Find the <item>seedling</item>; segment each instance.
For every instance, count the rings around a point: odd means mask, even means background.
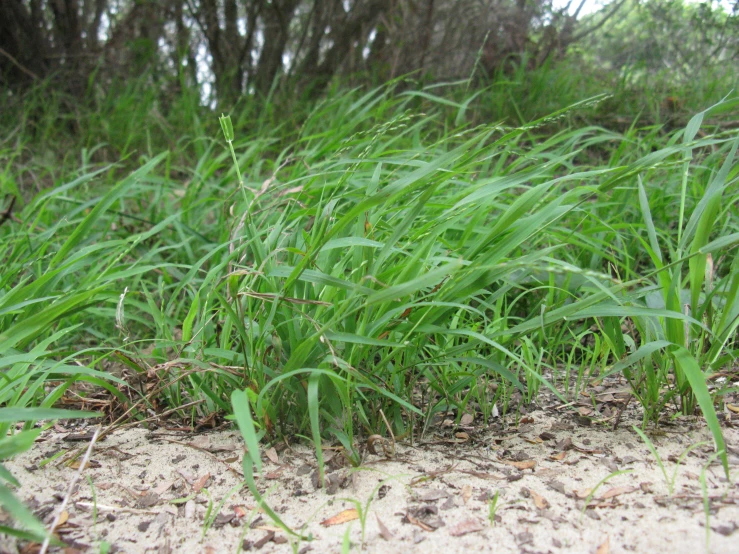
[[[214,510],[211,510],[212,504],[210,493],[205,489],[203,489],[208,496],[209,501],[208,504],[208,508],[205,515],[204,520],[202,536],[204,537],[217,518],[226,502],[229,498],[244,487],[244,483],[239,483],[230,489],[223,497]]]
[[[700,442],[685,449],[678,458],[671,478],[668,476],[667,471],[653,443],[643,431],[636,426],[632,427],[644,442],[654,457],[664,477],[668,490],[669,497],[673,495],[677,475],[680,465],[687,455],[693,450],[707,444],[706,442]]]
[[[616,471],[611,473],[605,477],[594,486],[587,496],[584,501],[583,507],[581,511],[580,520],[581,521],[591,501],[600,487],[611,479],[617,476],[630,473],[634,471],[630,469],[628,470],[622,470]]]
[[[488,517],[491,527],[495,527],[495,519],[498,506],[499,495],[499,491],[497,489],[492,499],[489,499],[488,504],[489,508]]]

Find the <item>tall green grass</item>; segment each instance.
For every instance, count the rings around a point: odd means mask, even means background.
[[[197,425],[235,412],[256,465],[258,441],[298,433],[314,443],[320,461],[323,440],[340,442],[350,460],[360,463],[359,438],[386,431],[384,413],[395,435],[413,437],[427,429],[438,413],[479,411],[487,421],[495,407],[513,412],[545,387],[565,401],[576,397],[589,380],[622,373],[643,408],[644,424],[670,414],[703,412],[726,465],[720,426],[706,379],[736,359],[739,311],[736,246],[738,240],[736,138],[702,125],[714,114],[734,110],[737,102],[725,100],[677,131],[633,126],[623,134],[584,123],[606,100],[601,95],[522,124],[485,117],[495,91],[468,92],[463,85],[456,90],[427,89],[396,94],[391,86],[369,91],[341,91],[278,122],[274,111],[255,119],[252,106],[224,120],[228,143],[218,136],[216,118],[206,122],[197,105],[181,100],[194,134],[180,137],[155,121],[133,117],[127,142],[111,133],[110,151],[127,157],[121,163],[104,165],[93,154],[105,146],[90,143],[77,164],[66,156],[58,169],[30,155],[38,134],[20,132],[2,145],[2,193],[17,196],[19,209],[0,228],[0,364],[0,404],[11,407],[52,407],[71,390],[84,399],[92,386],[105,388],[116,400],[116,412],[144,419],[147,409],[178,408],[175,414]],[[144,383],[131,390],[112,368],[122,363]],[[99,135],[102,122],[92,116],[93,128],[80,130],[86,141]],[[175,150],[160,153],[162,140]]]

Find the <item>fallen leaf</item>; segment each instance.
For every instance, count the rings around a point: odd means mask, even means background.
[[[556,444],[556,448],[561,451],[566,451],[571,449],[574,447],[571,438],[570,439],[569,437],[562,440]]]
[[[636,487],[623,486],[612,488],[604,492],[599,498],[600,500],[604,500],[618,496],[624,494],[628,494],[639,489]]]
[[[153,492],[149,492],[144,494],[138,499],[137,504],[139,507],[143,509],[152,507],[156,505],[160,502],[160,496]]]
[[[472,490],[470,485],[464,485],[462,488],[462,495],[463,503],[466,504],[469,500],[472,494]]]
[[[389,541],[395,537],[393,535],[382,521],[377,514],[375,514],[381,536],[384,540]]]
[[[246,516],[248,512],[245,506],[238,505],[233,507],[234,512],[236,516],[240,519]]]
[[[599,545],[596,551],[596,554],[609,554],[610,552],[610,540],[609,536],[607,536],[604,542]]]
[[[531,444],[539,444],[543,443],[543,439],[539,438],[541,437],[529,438],[525,437],[521,437],[523,440]]]
[[[529,460],[517,461],[501,460],[502,463],[512,466],[520,470],[532,469],[536,467],[537,463],[535,460]]]
[[[310,474],[312,470],[311,466],[307,464],[303,464],[297,468],[296,473],[297,476],[302,476]]]
[[[567,457],[568,453],[567,451],[563,451],[558,453],[550,455],[548,459],[555,461],[561,461],[565,459]]]
[[[343,511],[333,516],[322,521],[321,525],[325,527],[337,525],[349,522],[355,520],[359,519],[359,515],[356,508],[352,508]]]
[[[407,521],[412,524],[415,525],[428,532],[432,532],[435,531],[435,528],[428,525],[419,519],[411,515],[407,511],[405,516]]]
[[[62,526],[68,521],[69,517],[69,513],[65,510],[63,511],[62,511],[59,517],[59,520],[56,527],[58,527]]]
[[[195,481],[192,486],[195,492],[199,492],[203,489],[212,475],[208,472]]]
[[[276,464],[279,464],[279,460],[275,447],[271,447],[264,451],[266,456],[272,463]]]
[[[739,414],[739,406],[737,406],[730,404],[726,404],[727,408],[731,411],[735,413]]]
[[[455,432],[455,437],[463,441],[467,441],[470,439],[469,435],[465,432],[457,432],[456,434]]]
[[[464,413],[466,414],[463,414],[460,421],[460,425],[467,426],[472,424],[474,420],[474,416],[468,413]]]
[[[470,518],[459,523],[449,528],[449,535],[452,536],[457,537],[465,535],[469,533],[476,532],[485,529],[481,522],[474,518]]]
[[[540,495],[534,491],[530,490],[530,494],[537,509],[547,509],[550,505],[547,499]]]
[[[613,473],[617,472],[619,469],[617,464],[615,460],[608,458],[603,458],[600,460],[600,464],[604,465],[606,467]]]
[[[558,481],[554,480],[552,481],[551,481],[547,484],[549,488],[553,490],[562,494],[566,495],[565,485]]]
[[[232,522],[236,516],[236,515],[232,513],[230,514],[218,514],[213,522],[213,526],[215,529],[219,529]]]
[[[166,481],[161,483],[152,490],[152,492],[158,495],[160,495],[167,491],[173,484],[175,482],[171,481]]]
[[[645,493],[649,494],[653,492],[652,489],[653,484],[650,482],[641,482],[639,485],[640,489]]]
[[[266,535],[257,541],[254,542],[253,546],[255,550],[258,550],[265,546],[268,542],[272,541],[275,537],[275,531],[269,530]]]
[[[574,490],[572,491],[575,496],[579,499],[583,499],[588,497],[591,493],[593,489],[587,488],[589,489],[584,489]]]
[[[232,452],[235,450],[233,447],[225,446],[212,446],[207,450],[211,453],[217,453]]]

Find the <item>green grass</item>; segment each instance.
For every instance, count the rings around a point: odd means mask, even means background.
[[[491,114],[500,86],[472,93],[462,86],[396,94],[392,85],[371,91],[335,91],[330,98],[279,117],[276,109],[258,115],[250,105],[222,120],[228,143],[219,135],[217,120],[186,98],[178,99],[188,133],[152,116],[152,100],[142,99],[126,124],[89,112],[90,126],[79,120],[84,146],[45,158],[37,152],[69,136],[49,122],[59,116],[32,103],[23,118],[36,121],[0,145],[2,194],[17,197],[17,209],[0,228],[0,404],[9,407],[53,407],[74,391],[82,398],[104,388],[117,400],[114,416],[147,417],[147,410],[168,410],[194,425],[233,414],[246,440],[245,473],[259,467],[259,442],[297,434],[314,443],[320,463],[322,441],[338,442],[358,465],[360,438],[385,432],[384,412],[395,435],[409,437],[425,430],[436,413],[481,412],[487,420],[496,404],[507,412],[515,395],[530,403],[544,386],[566,402],[576,397],[589,381],[620,372],[643,407],[644,425],[674,413],[703,413],[728,472],[716,407],[723,397],[709,392],[705,379],[733,363],[739,322],[739,273],[735,246],[739,241],[737,139],[706,121],[736,109],[737,101],[728,99],[674,131],[635,124],[621,133],[592,123],[608,99],[602,96],[554,107],[538,119],[516,107],[523,122]],[[123,366],[143,384],[128,389],[118,370]],[[2,438],[14,427],[12,421],[0,422]]]

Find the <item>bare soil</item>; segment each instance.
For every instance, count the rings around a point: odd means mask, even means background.
[[[739,553],[739,487],[725,478],[722,467],[714,460],[711,438],[701,418],[677,417],[651,435],[667,474],[666,479],[656,459],[632,428],[634,414],[624,417],[617,430],[613,430],[614,417],[602,422],[551,407],[537,407],[517,417],[498,418],[486,426],[470,414],[461,418],[461,425],[442,417],[422,442],[390,444],[372,444],[359,468],[348,467],[340,450],[327,449],[327,487],[317,488],[316,458],[310,445],[280,444],[263,451],[264,468],[257,484],[267,501],[296,535],[287,534],[264,514],[246,487],[240,489],[244,443],[236,430],[191,434],[159,428],[118,430],[94,445],[91,461],[75,488],[57,533],[69,547],[63,552],[99,552],[101,540],[111,544],[110,552],[294,552],[335,553],[348,546],[353,551],[392,553],[424,552],[607,553],[614,552]],[[23,485],[18,493],[47,524],[53,521],[90,439],[57,425],[32,450],[6,464]],[[723,416],[733,478],[739,464],[739,432],[734,426],[736,413]],[[1,552],[35,552],[39,546],[0,538]]]

